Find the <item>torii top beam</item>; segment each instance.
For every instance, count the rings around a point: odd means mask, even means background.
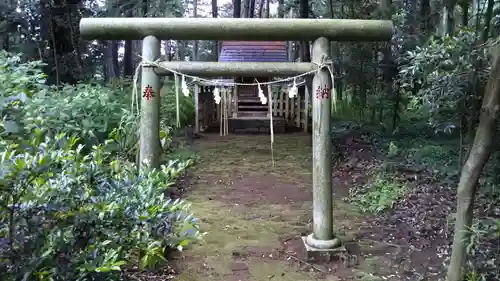
[[[179,40],[248,40],[256,41],[269,40],[283,41],[304,40],[314,40],[320,37],[325,37],[332,41],[390,41],[393,31],[392,21],[384,20],[334,19],[269,19],[247,18],[85,18],[80,20],[80,35],[85,39],[128,40],[141,40],[145,37],[151,35],[160,40],[174,39]]]

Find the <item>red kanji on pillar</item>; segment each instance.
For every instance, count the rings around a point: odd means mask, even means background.
[[[144,91],[143,93],[143,97],[147,99],[148,101],[152,98],[155,97],[155,94],[151,86],[149,85],[147,86],[146,86]]]
[[[316,98],[319,99],[327,99],[329,97],[330,91],[326,85],[324,88],[322,88],[318,86],[318,88],[316,90]]]

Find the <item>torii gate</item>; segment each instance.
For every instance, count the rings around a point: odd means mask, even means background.
[[[80,21],[80,35],[87,39],[120,40],[143,40],[142,56],[145,61],[154,62],[160,57],[160,40],[202,40],[307,41],[314,40],[312,48],[312,62],[257,63],[245,62],[230,63],[214,62],[158,62],[160,66],[188,75],[219,76],[266,76],[271,77],[299,75],[317,69],[312,80],[312,89],[318,91],[331,88],[332,83],[329,71],[324,63],[329,53],[330,41],[387,41],[391,39],[393,31],[392,21],[380,20],[327,19],[274,19],[220,18],[85,18]],[[332,179],[331,94],[312,95],[312,141],[313,157],[312,161],[313,187],[313,233],[303,238],[307,250],[313,252],[333,252],[341,243],[335,238],[333,230]],[[140,151],[141,164],[145,159],[154,167],[158,166],[158,158],[160,154],[159,127],[160,90],[159,75],[170,75],[168,71],[152,65],[142,65],[141,89],[150,88],[155,94],[147,99],[141,99]]]

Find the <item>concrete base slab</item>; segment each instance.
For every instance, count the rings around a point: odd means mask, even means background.
[[[315,262],[327,262],[331,261],[337,257],[342,257],[347,251],[344,246],[340,245],[332,249],[321,249],[312,247],[307,244],[307,236],[302,236],[301,238],[305,248],[305,257],[306,261]]]

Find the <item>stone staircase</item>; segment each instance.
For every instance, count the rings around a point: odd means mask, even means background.
[[[258,96],[258,91],[256,87],[246,86],[240,86],[238,89],[238,117],[262,117],[266,118],[268,111],[268,104],[263,105],[260,101],[260,99]],[[263,92],[268,96],[267,95],[267,91]]]
[[[236,117],[230,118],[229,123],[230,129],[234,132],[238,131],[253,132],[268,132],[270,129],[270,118],[268,115],[268,104],[263,105],[258,96],[258,89],[253,86],[240,86],[238,89],[238,112]],[[284,133],[286,129],[286,123],[284,118],[280,117],[273,117],[273,124],[274,132],[279,133]],[[263,91],[267,97],[267,89]]]

